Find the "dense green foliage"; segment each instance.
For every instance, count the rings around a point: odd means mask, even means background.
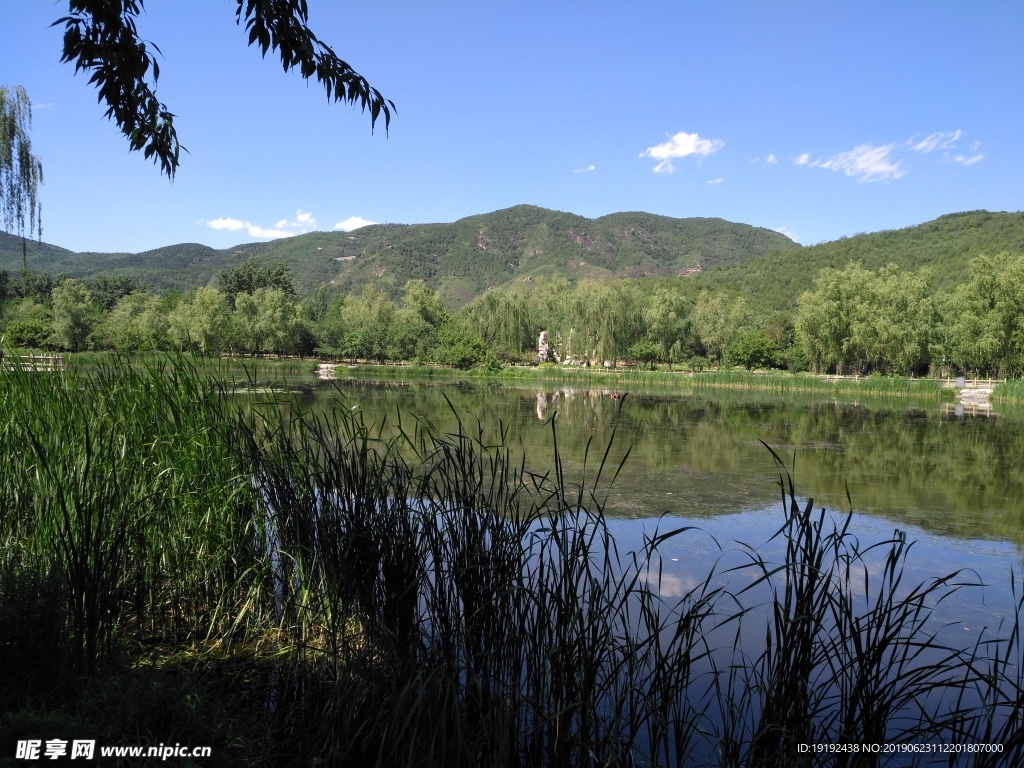
[[[1004,253],[1024,254],[1024,212],[1000,212],[974,211],[945,215],[928,222],[903,229],[856,235],[807,247],[795,252],[778,251],[746,264],[729,267],[700,275],[700,280],[710,290],[729,290],[743,295],[755,305],[778,310],[790,310],[804,292],[811,289],[818,274],[825,269],[843,270],[849,263],[858,263],[866,270],[877,271],[891,263],[907,274],[927,271],[930,293],[942,299],[964,280],[964,266],[974,257]]]
[[[251,257],[238,266],[222,273],[218,276],[218,287],[227,297],[233,307],[238,294],[252,294],[260,288],[277,288],[293,300],[296,294],[291,278],[291,271],[285,263],[281,262],[263,267],[258,257]]]
[[[1020,403],[1024,404],[1024,381],[1020,380],[1001,382],[995,386],[992,397],[995,402],[1012,403]]]
[[[987,375],[1019,376],[1024,370],[1024,254],[1005,254],[976,257],[964,269],[965,280],[950,294],[940,297],[928,294],[928,272],[909,275],[891,265],[873,273],[851,264],[841,271],[826,269],[817,276],[815,289],[801,295],[795,327],[815,368],[894,370],[907,373],[930,366]]]
[[[996,743],[1003,752],[979,756],[978,765],[1019,765],[1022,753],[1020,603],[999,632],[960,646],[943,639],[932,606],[971,582],[967,574],[951,573],[917,586],[902,583],[910,546],[900,533],[876,547],[860,547],[846,515],[834,520],[797,501],[783,477],[778,564],[747,547],[673,598],[664,595],[659,549],[688,531],[659,530],[635,553],[619,552],[592,481],[576,483],[564,470],[552,421],[553,470],[532,475],[507,444],[483,439],[483,429],[442,431],[421,420],[392,439],[343,399],[319,416],[288,400],[243,405],[179,358],[141,370],[117,360],[86,373],[35,375],[14,371],[3,378],[0,435],[0,619],[0,750],[45,727],[110,744],[199,743],[212,745],[218,764],[263,766],[324,764],[374,766],[833,765],[834,755],[801,755],[800,743]]]
[[[17,280],[0,283],[7,300],[2,304],[6,345],[74,351],[90,349],[199,351],[204,354],[234,353],[315,355],[352,360],[433,362],[462,368],[537,361],[540,331],[549,333],[548,360],[587,367],[678,365],[695,371],[726,365],[756,369],[871,374],[963,374],[1018,377],[1024,369],[1024,256],[1002,255],[973,259],[964,270],[966,281],[942,300],[929,294],[927,274],[906,274],[890,264],[875,273],[853,263],[842,270],[823,269],[811,290],[802,294],[794,312],[757,313],[743,297],[694,289],[687,280],[646,291],[638,281],[583,281],[575,285],[561,278],[537,279],[529,288],[519,283],[507,290],[491,289],[452,315],[436,292],[419,279],[406,283],[400,303],[372,284],[353,297],[329,293],[323,286],[303,302],[297,301],[285,264],[264,266],[255,258],[220,276],[221,288],[203,287],[187,295],[147,296],[130,278],[101,278],[90,284],[70,278],[56,283],[27,271]]]
[[[499,368],[498,360],[483,341],[450,316],[437,295],[421,281],[409,281],[400,306],[371,285],[358,296],[329,299],[322,288],[302,304],[297,302],[287,267],[282,264],[264,266],[256,259],[251,259],[221,276],[218,287],[204,286],[188,294],[148,295],[129,279],[100,278],[90,283],[68,277],[55,284],[27,272],[17,281],[0,284],[10,296],[4,306],[3,344],[11,349],[32,348],[78,352],[83,350],[152,351],[176,350],[210,355],[225,353],[252,355],[319,355],[381,362],[389,360],[423,360],[461,368]]]
[[[643,213],[619,213],[593,219],[523,205],[446,224],[361,228],[341,242],[336,257],[344,259],[335,285],[347,291],[373,280],[395,292],[409,278],[422,279],[439,291],[449,306],[457,307],[489,288],[511,282],[561,275],[573,281],[611,277],[673,276],[687,272],[743,262],[773,249],[799,247],[778,233],[715,219],[675,219]]]
[[[1024,215],[965,213],[900,232],[861,236],[837,243],[758,256],[768,242],[761,231],[713,220],[674,220],[640,214],[618,214],[594,220],[522,206],[445,225],[367,227],[345,237],[321,233],[234,250],[226,263],[210,249],[157,252],[160,261],[196,257],[206,282],[184,295],[174,292],[142,299],[146,283],[130,270],[69,281],[23,269],[19,278],[0,271],[0,295],[7,346],[66,349],[194,349],[204,353],[311,354],[354,360],[434,362],[462,367],[535,362],[541,331],[548,332],[550,360],[588,366],[680,366],[697,371],[713,367],[892,375],[961,374],[1015,378],[1024,371],[1024,250],[980,251],[991,243],[1021,248]],[[677,270],[698,251],[705,269],[698,275],[636,279],[602,279],[630,273],[630,259],[642,250],[662,269]],[[299,298],[303,283],[296,273],[309,266],[298,254],[317,243],[314,264],[343,273]],[[778,295],[806,285],[790,302],[779,305]],[[863,255],[867,260],[831,265],[844,255]],[[288,257],[267,265],[261,253]],[[940,255],[924,258],[921,251],[934,246]],[[712,241],[725,250],[705,250]]]
[[[219,275],[256,256],[265,264],[286,263],[299,293],[309,294],[320,284],[349,295],[372,283],[397,301],[408,279],[421,279],[440,294],[451,311],[490,288],[560,276],[573,282],[610,277],[633,277],[675,289],[680,274],[703,290],[744,295],[749,307],[767,315],[774,311],[791,312],[800,296],[813,287],[816,275],[824,268],[841,270],[853,262],[872,272],[893,263],[903,272],[915,274],[927,266],[929,292],[942,298],[963,281],[963,265],[976,256],[1024,252],[1024,214],[977,212],[954,214],[908,229],[855,236],[802,249],[777,233],[713,219],[674,219],[639,213],[618,213],[592,220],[529,206],[521,206],[445,224],[367,226],[351,233],[319,232],[219,251],[196,244],[171,246],[139,254],[78,254],[43,243],[29,243],[30,264],[36,272],[85,278],[127,275],[155,290],[184,292],[216,282]],[[22,266],[21,240],[0,233],[0,269],[15,274]]]

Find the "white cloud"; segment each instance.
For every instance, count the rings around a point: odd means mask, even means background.
[[[345,220],[334,224],[333,229],[348,232],[366,226],[373,225],[377,223],[357,216],[352,216]]]
[[[312,213],[304,212],[301,209],[297,210],[295,219],[291,221],[284,219],[277,221],[274,225],[275,229],[286,230],[293,231],[294,234],[301,234],[309,231],[316,226],[316,221]]]
[[[662,597],[680,597],[696,589],[699,585],[695,577],[689,574],[674,574],[667,572],[658,563],[650,565],[638,574],[639,579],[652,589],[657,591]]]
[[[894,144],[875,146],[864,144],[824,160],[815,160],[810,166],[841,172],[848,176],[857,177],[860,182],[885,181],[902,177],[906,173],[901,166],[901,161],[893,161],[891,156],[895,146]],[[797,165],[808,164],[803,154],[798,160]]]
[[[796,233],[791,231],[787,228],[783,226],[779,226],[773,230],[787,237],[795,242],[800,242],[799,237]]]
[[[724,178],[720,177],[716,178],[712,178],[707,180],[707,184],[715,185],[720,184],[724,182]]]
[[[670,137],[669,141],[645,149],[638,157],[649,157],[661,161],[652,169],[656,173],[666,172],[670,174],[674,172],[673,160],[691,155],[706,156],[724,147],[724,141],[717,139],[702,139],[697,133],[689,134],[682,131]]]
[[[777,158],[773,152],[767,156],[766,163],[773,165],[778,162]]]
[[[961,129],[950,132],[934,132],[917,143],[912,139],[907,144],[911,150],[929,153],[937,149],[943,150],[942,159],[966,166],[971,166],[985,159],[985,154],[978,151],[981,146],[981,141],[973,141],[970,146],[970,155],[952,153],[957,141],[965,134]]]
[[[958,130],[951,132],[935,132],[916,143],[911,139],[907,144],[911,150],[925,153],[929,153],[937,149],[951,149],[963,134],[963,130]]]
[[[966,166],[970,166],[984,159],[986,154],[980,153],[972,156],[957,155],[952,157],[953,161]]]
[[[311,231],[316,225],[316,221],[311,213],[303,212],[300,208],[297,212],[294,220],[283,219],[276,222],[270,229],[249,221],[234,218],[222,217],[208,221],[200,219],[199,224],[218,230],[237,231],[245,230],[250,237],[264,239],[275,239],[294,236]]]
[[[812,159],[809,153],[802,154],[793,161],[795,165],[802,165],[841,172],[846,175],[855,177],[862,182],[888,181],[901,178],[907,172],[903,164],[904,160],[897,156],[901,153],[905,155],[907,150],[924,154],[928,154],[938,151],[942,162],[952,161],[965,166],[973,165],[985,159],[985,154],[978,151],[982,143],[976,141],[971,144],[971,154],[953,154],[954,146],[966,135],[963,130],[958,129],[954,131],[936,131],[922,138],[914,137],[903,142],[878,145],[863,144],[825,159]]]
[[[579,169],[574,169],[572,172],[575,174],[590,172],[595,171],[597,167],[593,164],[591,164],[586,167]]]
[[[238,219],[226,218],[219,218],[208,222],[201,222],[214,229],[219,230],[239,231],[245,227],[247,223]]]
[[[283,229],[276,226],[273,228],[265,228],[247,222],[246,229],[250,236],[256,238],[277,239],[290,237],[303,233]]]

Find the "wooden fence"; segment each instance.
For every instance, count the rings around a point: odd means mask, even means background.
[[[0,369],[7,371],[18,369],[33,372],[42,372],[63,371],[65,366],[63,354],[36,354],[5,356],[0,351]]]

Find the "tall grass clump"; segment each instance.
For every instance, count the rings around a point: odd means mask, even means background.
[[[992,401],[1002,403],[1024,403],[1024,380],[1009,380],[995,385],[992,395]]]
[[[252,555],[239,527],[247,525],[238,512],[254,504],[254,493],[236,449],[227,402],[213,379],[201,376],[181,358],[158,366],[133,367],[123,359],[112,359],[84,373],[42,374],[13,370],[4,375],[0,452],[5,466],[0,476],[4,549],[33,564],[42,577],[57,573],[67,597],[75,668],[92,675],[110,652],[114,634],[129,632],[141,637],[168,637],[218,629],[229,616],[226,602],[237,597],[239,570]]]
[[[864,397],[942,401],[953,401],[956,396],[955,390],[943,387],[939,380],[874,375],[858,378],[820,377],[809,373],[757,372],[738,370],[724,370],[693,373],[683,371],[647,370],[624,366],[613,369],[576,367],[547,363],[537,366],[509,366],[497,371],[478,369],[464,371],[428,366],[378,366],[350,367],[343,371],[346,375],[371,375],[377,378],[494,378],[507,381],[548,381],[626,385],[671,385],[694,390],[716,389],[775,392],[783,394],[820,394],[847,399]]]
[[[807,393],[817,392],[846,397],[870,396],[875,397],[926,398],[943,401],[955,399],[955,391],[942,386],[940,381],[933,379],[917,379],[871,375],[861,378],[823,378],[812,374],[768,373],[756,373],[737,371],[714,371],[694,375],[691,380],[693,388],[760,389],[780,392]]]
[[[945,641],[932,612],[958,591],[977,587],[966,574],[949,573],[922,585],[904,585],[903,570],[911,548],[903,535],[863,548],[850,531],[850,515],[833,518],[798,499],[783,476],[782,562],[770,563],[748,547],[743,562],[709,575],[678,599],[661,594],[659,545],[686,532],[680,529],[652,534],[638,553],[620,553],[603,517],[599,487],[604,461],[576,483],[564,477],[552,422],[555,462],[547,475],[529,474],[501,436],[489,443],[480,424],[441,435],[428,420],[404,425],[387,440],[381,424],[370,430],[351,409],[252,434],[258,477],[282,565],[274,589],[283,623],[294,634],[276,702],[301,689],[304,717],[285,721],[305,724],[302,740],[333,760],[369,765],[834,765],[837,756],[803,754],[799,745],[818,742],[913,743],[997,731],[1007,737],[1005,748],[1020,758],[1018,614],[992,644],[962,649]],[[324,675],[315,693],[309,685],[310,669]],[[999,765],[1007,751],[989,757]]]
[[[256,765],[465,766],[737,766],[951,764],[949,754],[849,755],[800,751],[807,743],[1000,743],[1002,752],[975,754],[975,765],[1017,765],[1023,760],[1021,609],[969,648],[949,642],[933,611],[959,591],[979,588],[965,573],[948,573],[922,584],[903,583],[911,545],[898,531],[888,542],[862,546],[851,530],[852,517],[813,510],[782,471],[778,562],[745,544],[724,548],[720,562],[681,595],[668,595],[659,550],[668,541],[697,533],[664,523],[634,552],[621,552],[603,515],[603,491],[623,468],[607,465],[612,445],[587,450],[581,477],[566,477],[552,418],[553,462],[548,473],[531,473],[499,424],[497,434],[465,416],[447,433],[428,420],[396,416],[396,425],[365,423],[357,404],[342,400],[328,412],[312,412],[276,398],[243,402],[182,357],[137,364],[122,359],[65,374],[8,373],[2,383],[0,619],[27,612],[46,621],[0,623],[0,644],[22,671],[0,683],[7,734],[26,711],[76,722],[94,717],[111,692],[94,682],[118,674],[146,701],[178,695],[161,672],[172,668],[194,684],[202,723],[225,721],[244,735],[247,752],[232,752],[232,738],[216,743],[225,763]],[[80,693],[56,691],[46,661],[82,681]],[[201,719],[169,706],[164,728],[178,734]],[[152,708],[121,705],[111,732]]]

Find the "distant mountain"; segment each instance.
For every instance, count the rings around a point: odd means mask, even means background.
[[[55,278],[62,275],[84,278],[106,275],[124,274],[143,279],[150,288],[157,290],[188,290],[208,283],[218,272],[240,263],[247,257],[236,252],[253,246],[242,246],[238,249],[216,250],[200,244],[191,243],[169,246],[137,254],[113,253],[75,252],[45,243],[29,240],[27,244],[27,266],[38,273],[48,272]],[[22,267],[22,240],[0,231],[0,268],[13,275],[19,274]]]
[[[891,262],[907,270],[929,269],[937,292],[953,286],[963,277],[965,264],[978,253],[1024,252],[1024,213],[965,212],[952,214],[909,228],[853,236],[805,248],[776,232],[714,218],[679,219],[638,212],[617,213],[594,219],[525,205],[445,223],[410,225],[372,225],[350,232],[316,232],[294,237],[218,250],[197,244],[179,244],[141,253],[77,253],[31,240],[28,244],[28,265],[38,272],[83,277],[124,273],[142,279],[152,290],[187,290],[215,281],[217,274],[257,255],[265,263],[286,262],[300,292],[309,292],[322,283],[350,293],[371,282],[396,296],[407,280],[419,277],[439,291],[451,307],[458,307],[488,288],[548,275],[561,275],[571,280],[644,277],[668,279],[683,275],[695,278],[694,287],[725,288],[746,294],[759,306],[782,308],[791,306],[823,267],[841,268],[853,260],[872,270]],[[21,239],[0,232],[0,268],[17,275],[22,265]]]
[[[778,232],[710,218],[677,219],[644,213],[617,213],[594,219],[523,205],[446,224],[363,227],[347,236],[333,255],[341,268],[334,284],[349,291],[371,281],[399,289],[409,278],[421,278],[438,289],[449,304],[458,306],[490,287],[528,278],[560,274],[570,280],[684,275],[735,264],[776,250],[801,247]]]
[[[24,243],[29,267],[40,272],[47,271],[48,267],[36,266],[43,263],[50,264],[60,263],[67,258],[77,259],[80,256],[72,251],[49,244],[26,238]],[[0,230],[0,269],[6,269],[9,273],[20,272],[22,266],[23,250],[23,239]]]
[[[316,232],[292,238],[219,250],[196,244],[180,244],[137,254],[76,253],[45,244],[29,242],[28,265],[38,272],[84,277],[122,273],[142,279],[154,290],[186,290],[209,283],[220,272],[256,255],[266,263],[285,262],[291,269],[299,291],[308,291],[325,282],[345,291],[359,290],[369,282],[396,294],[408,279],[421,278],[440,291],[449,304],[457,307],[492,286],[500,286],[516,280],[558,274],[571,279],[686,275],[744,263],[755,257],[800,246],[777,232],[713,218],[679,219],[638,212],[613,214],[593,219],[522,204],[512,208],[466,218],[449,224],[371,225],[350,233]],[[0,268],[16,274],[22,266],[21,239],[0,234]]]
[[[1024,254],[1024,212],[1001,212],[973,211],[945,215],[926,223],[901,229],[858,235],[803,248],[798,251],[787,249],[759,256],[742,264],[733,265],[702,275],[699,282],[710,289],[725,288],[748,296],[758,305],[781,309],[792,307],[803,292],[813,287],[815,275],[824,268],[841,269],[851,262],[860,262],[864,268],[874,270],[892,262],[902,270],[916,271],[926,268],[930,274],[933,293],[940,295],[964,279],[966,264],[977,255],[1007,252]]]

